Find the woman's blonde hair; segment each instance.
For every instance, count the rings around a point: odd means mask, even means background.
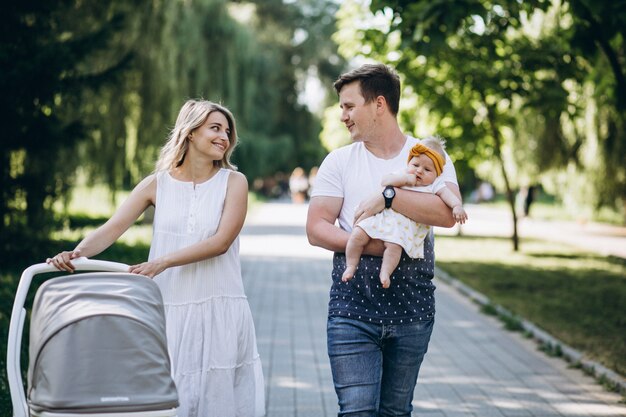
[[[214,161],[214,165],[221,168],[226,168],[234,170],[238,168],[230,162],[230,157],[237,144],[237,137],[235,120],[231,112],[226,108],[216,103],[205,100],[197,100],[191,99],[184,103],[179,113],[174,127],[170,133],[166,142],[160,152],[159,158],[156,164],[156,171],[170,170],[179,166],[184,162],[189,145],[189,135],[196,129],[204,124],[211,113],[217,111],[223,114],[228,121],[230,133],[228,135],[230,144],[222,159],[218,161]]]

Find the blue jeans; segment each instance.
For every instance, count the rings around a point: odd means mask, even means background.
[[[340,407],[339,417],[345,416],[356,417],[411,416],[413,394],[422,361],[427,350],[435,319],[411,324],[391,325],[375,324],[333,315],[327,320],[327,344],[334,384]]]

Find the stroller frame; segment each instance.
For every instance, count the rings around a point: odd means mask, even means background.
[[[8,335],[7,358],[7,374],[13,410],[13,417],[29,417],[30,415],[26,399],[21,371],[21,345],[26,313],[24,306],[34,275],[60,271],[54,267],[45,263],[39,263],[26,268],[21,276],[17,289],[12,310]],[[96,260],[92,260],[83,257],[72,260],[76,271],[119,272],[128,272],[129,266],[122,263]],[[156,410],[152,411],[142,411],[123,413],[129,417],[171,417],[174,410]],[[41,412],[39,417],[75,417],[81,414]],[[89,414],[93,417],[120,417],[120,413],[105,412]]]

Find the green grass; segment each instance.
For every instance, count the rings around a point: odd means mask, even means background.
[[[115,193],[115,203],[112,199],[111,194],[105,185],[97,185],[92,187],[80,186],[73,189],[71,199],[67,208],[67,212],[73,215],[84,215],[91,218],[105,217],[109,217],[114,211],[127,197],[131,193],[128,191],[120,191]],[[59,212],[63,211],[63,207],[59,202],[55,209]]]
[[[456,278],[489,297],[491,301],[536,324],[567,344],[587,354],[593,359],[626,376],[626,317],[624,309],[626,305],[626,262],[622,259],[604,257],[599,255],[586,253],[570,246],[536,240],[524,239],[521,244],[521,252],[512,253],[510,239],[437,236],[436,251],[438,266]]]
[[[55,207],[60,216],[65,218],[60,228],[52,234],[51,239],[58,241],[79,241],[91,231],[105,223],[115,210],[129,195],[128,190],[116,193],[114,205],[110,194],[104,186],[96,186],[91,188],[77,187],[73,192],[66,214],[62,214],[63,208],[60,204]],[[143,215],[132,227],[121,236],[119,242],[131,246],[145,244],[149,245],[152,235],[150,222],[144,222]],[[263,202],[265,198],[251,191],[248,195],[248,209]],[[72,246],[65,249],[72,249]]]

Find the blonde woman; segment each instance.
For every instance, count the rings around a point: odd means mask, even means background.
[[[81,241],[74,250],[62,252],[46,261],[59,269],[71,272],[75,269],[70,261],[80,256],[91,257],[103,251],[119,238],[150,205],[155,207],[153,237],[148,261],[130,267],[130,272],[152,277],[161,289],[165,305],[168,346],[172,362],[172,371],[180,399],[179,417],[213,416],[226,417],[264,416],[264,385],[261,364],[257,349],[254,325],[242,282],[239,254],[239,234],[246,216],[248,187],[246,178],[229,161],[237,142],[235,121],[229,110],[215,103],[202,100],[189,100],[181,108],[175,126],[162,150],[154,173],[139,183],[109,221]]]

